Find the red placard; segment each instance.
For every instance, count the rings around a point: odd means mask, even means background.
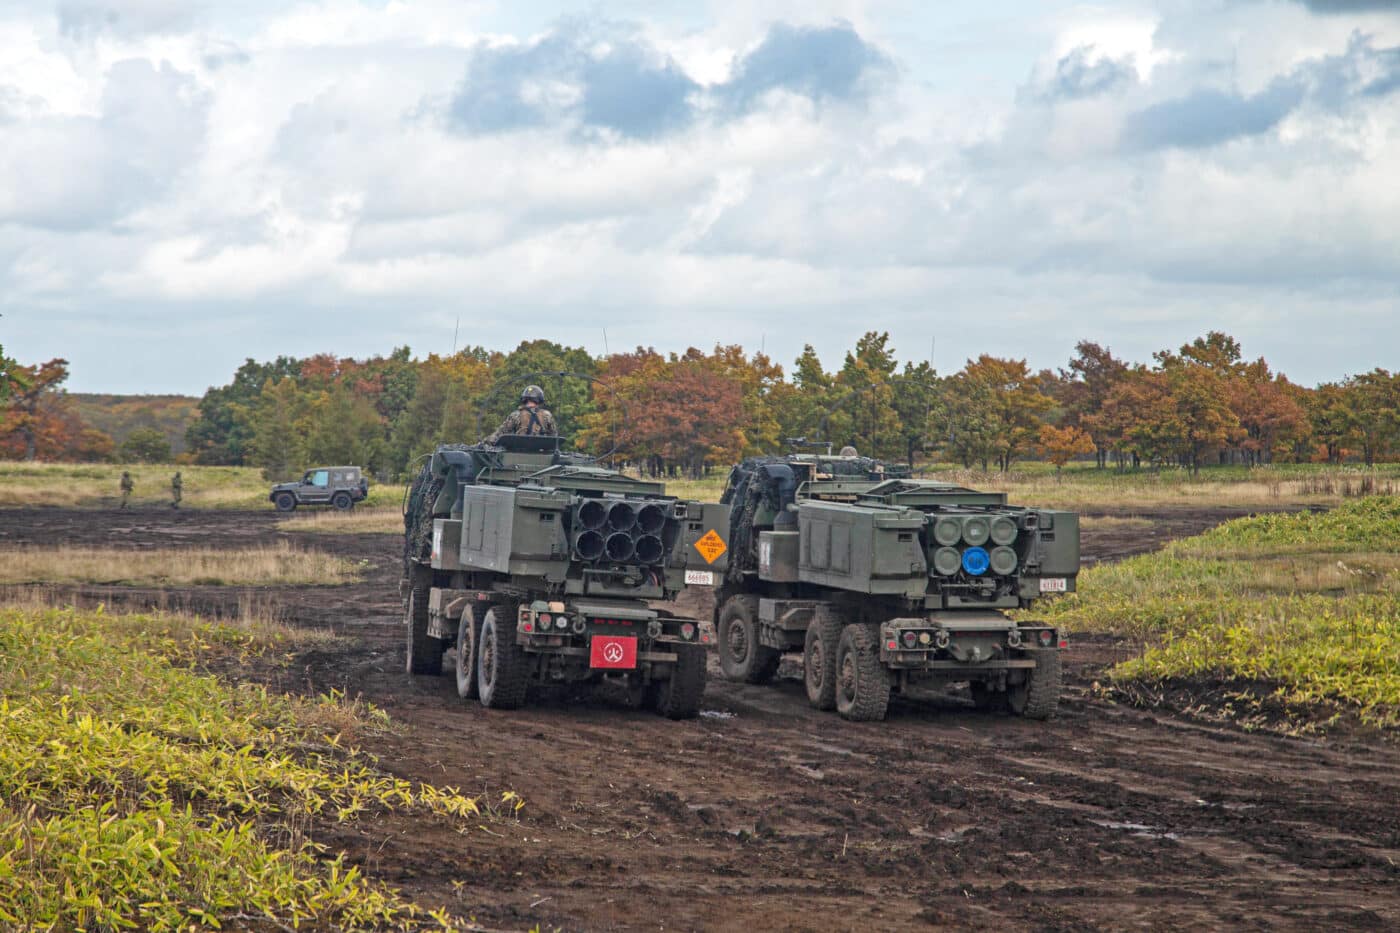
[[[590,667],[600,669],[636,669],[637,639],[632,636],[595,635],[591,638],[590,657]]]

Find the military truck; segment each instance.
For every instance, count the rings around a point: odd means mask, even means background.
[[[677,617],[650,604],[673,599],[686,584],[687,556],[702,536],[716,531],[704,519],[720,520],[718,505],[702,506],[666,496],[663,484],[629,478],[585,455],[561,451],[556,436],[504,436],[495,443],[440,446],[411,485],[405,508],[404,590],[407,670],[416,675],[441,675],[446,650],[455,644],[457,693],[492,709],[521,707],[532,688],[547,684],[614,683],[630,701],[677,720],[696,715],[705,684],[707,647],[714,641],[711,621]]]
[[[338,466],[334,467],[318,467],[307,470],[300,481],[278,484],[272,487],[269,498],[278,511],[290,512],[301,506],[319,505],[330,506],[342,511],[352,509],[355,504],[364,500],[368,493],[368,481],[358,466]]]
[[[1009,506],[1004,494],[979,492],[950,483],[911,478],[908,470],[867,458],[798,454],[746,460],[732,470],[720,503],[728,510],[724,554],[714,564],[724,575],[716,594],[715,619],[721,668],[727,679],[752,683],[770,681],[784,652],[801,651],[806,692],[812,705],[854,720],[883,720],[893,691],[966,682],[976,706],[1043,720],[1055,715],[1060,695],[1062,634],[1052,625],[1010,619],[1006,611],[1027,608],[1044,594],[1074,592],[1079,565],[1079,518],[1071,512]]]

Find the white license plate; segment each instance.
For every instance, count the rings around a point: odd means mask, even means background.
[[[687,570],[685,573],[685,585],[701,585],[712,586],[714,583],[714,573],[711,571],[697,571]]]
[[[1040,590],[1042,593],[1049,592],[1066,592],[1067,588],[1067,578],[1040,578]]]

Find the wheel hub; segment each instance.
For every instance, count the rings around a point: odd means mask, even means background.
[[[847,699],[853,700],[856,692],[856,674],[854,662],[848,654],[842,661],[839,679],[839,683],[843,696]]]
[[[728,639],[728,644],[731,655],[735,660],[741,662],[747,658],[748,648],[748,638],[743,625],[734,622],[729,626]]]

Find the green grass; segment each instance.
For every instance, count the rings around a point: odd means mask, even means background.
[[[0,461],[0,508],[50,506],[77,508],[116,508],[120,502],[120,479],[123,471],[130,471],[135,486],[130,505],[135,508],[168,507],[171,501],[170,481],[177,469],[182,473],[183,489],[182,508],[247,509],[273,509],[267,497],[272,484],[263,478],[260,469],[244,467],[132,464],[76,464]],[[366,506],[400,506],[404,490],[402,485],[371,484]]]
[[[381,712],[332,696],[317,701],[277,696],[253,685],[232,686],[187,665],[284,653],[292,639],[286,630],[223,626],[175,615],[110,615],[64,609],[0,607],[0,926],[28,929],[185,929],[238,921],[277,927],[401,928],[431,916],[315,843],[311,835],[318,821],[350,821],[396,810],[414,810],[467,827],[486,806],[453,790],[412,784],[383,771],[353,744],[389,725]],[[508,812],[519,799],[506,794]]]
[[[1400,643],[1400,556],[1393,551],[1400,531],[1400,497],[1375,497],[1346,503],[1327,513],[1269,514],[1232,521],[1199,536],[1174,542],[1160,552],[1089,569],[1079,577],[1079,593],[1048,603],[1033,613],[1076,631],[1111,632],[1141,640],[1148,646],[1142,656],[1115,667],[1110,675],[1117,682],[1161,683],[1186,678],[1262,683],[1272,688],[1275,697],[1302,714],[1314,705],[1336,705],[1375,725],[1400,727],[1400,668],[1395,649]]]

